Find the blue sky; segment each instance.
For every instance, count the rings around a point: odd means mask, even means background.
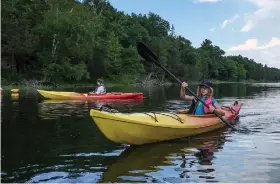
[[[280,68],[280,0],[109,0],[114,7],[118,10],[130,14],[133,12],[145,14],[152,12],[157,14],[174,25],[176,34],[181,35],[188,39],[192,42],[194,47],[198,47],[205,38],[210,39],[214,44],[219,46],[229,54],[241,54],[269,66]]]

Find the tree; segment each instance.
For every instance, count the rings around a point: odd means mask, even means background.
[[[191,41],[187,38],[176,34],[174,25],[155,13],[141,14],[131,13],[130,15],[116,9],[106,0],[86,0],[82,1],[62,0],[50,0],[46,1],[36,0],[5,0],[2,4],[2,27],[1,31],[2,37],[2,63],[2,79],[8,80],[12,72],[16,71],[17,80],[26,78],[58,82],[74,83],[84,81],[91,81],[99,77],[111,80],[124,80],[128,83],[145,76],[150,75],[152,79],[168,80],[168,76],[160,68],[144,62],[137,52],[136,45],[137,41],[141,40],[146,43],[155,54],[163,65],[176,76],[189,80],[214,79],[235,81],[250,80],[263,81],[280,81],[280,70],[256,62],[252,59],[241,56],[224,56],[226,52],[209,39],[205,39],[198,48],[193,47]]]

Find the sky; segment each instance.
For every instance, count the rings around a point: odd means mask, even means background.
[[[194,47],[199,47],[203,40],[210,39],[214,45],[218,46],[226,52],[226,55],[240,55],[253,59],[258,63],[266,64],[270,67],[275,67],[280,69],[280,0],[109,0],[112,5],[119,11],[123,11],[128,14],[135,13],[147,14],[150,12],[157,14],[174,25],[176,35],[181,35],[191,41]]]

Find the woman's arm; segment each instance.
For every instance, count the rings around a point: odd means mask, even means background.
[[[185,87],[186,87],[189,85],[185,82],[183,82],[181,88],[180,93],[180,97],[185,100],[193,100],[194,98],[194,96],[192,96],[186,95],[185,91]]]
[[[216,102],[215,102],[212,107],[212,104],[209,108],[210,111],[212,112],[217,111],[215,112],[222,116],[226,115],[225,114],[223,110],[222,110],[220,105]]]
[[[221,109],[222,106],[220,105],[216,102],[212,105],[214,105],[214,107],[218,108],[216,109]]]

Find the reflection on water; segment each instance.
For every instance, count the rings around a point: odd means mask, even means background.
[[[75,100],[65,101],[44,100],[35,92],[21,90],[18,98],[13,98],[10,92],[3,91],[1,101],[1,136],[2,140],[1,159],[1,182],[148,182],[280,182],[280,160],[279,156],[280,148],[280,109],[279,105],[280,91],[280,84],[272,84],[222,84],[214,86],[215,96],[220,104],[225,105],[232,103],[236,100],[244,104],[240,113],[239,121],[236,128],[245,127],[252,132],[245,134],[226,128],[191,138],[154,144],[133,147],[116,144],[106,139],[93,122],[89,115],[89,109],[98,108],[103,104],[108,104],[123,112],[163,111],[173,111],[186,108],[191,103],[183,101],[179,98],[179,86],[172,86],[145,90],[135,89],[133,91],[144,91],[146,98],[142,101],[80,101]],[[115,88],[110,91],[132,91],[134,88]],[[71,91],[88,91],[88,89],[75,89]],[[196,86],[190,85],[191,90],[195,90]]]
[[[38,104],[39,112],[39,116],[43,119],[56,119],[62,116],[69,116],[84,117],[89,116],[89,113],[90,109],[99,109],[102,105],[106,105],[107,104],[113,107],[114,108],[120,109],[124,111],[132,111],[133,108],[136,108],[142,105],[143,101],[144,100],[91,100],[93,101],[85,100],[45,100],[39,103]]]
[[[194,181],[199,178],[204,178],[209,180],[215,179],[214,175],[212,174],[215,170],[212,164],[213,159],[215,159],[214,153],[222,149],[225,141],[225,136],[222,131],[215,131],[217,132],[207,134],[203,137],[197,137],[190,139],[171,141],[167,142],[136,147],[130,147],[121,154],[116,162],[108,166],[107,172],[104,173],[101,182],[130,182],[134,181],[141,182],[185,182]]]

